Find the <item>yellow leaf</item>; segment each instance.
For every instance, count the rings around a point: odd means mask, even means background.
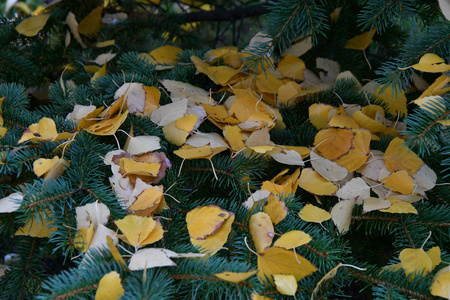
[[[200,240],[191,238],[191,243],[195,246],[200,248],[199,251],[205,253],[203,252],[207,252],[211,255],[213,255],[219,251],[221,247],[225,244],[228,239],[228,236],[231,231],[233,221],[234,223],[235,215],[233,214],[227,219],[223,223],[216,232],[210,235],[203,240]]]
[[[407,115],[407,109],[406,105],[407,101],[405,94],[403,90],[394,93],[392,86],[379,86],[376,82],[371,81],[364,86],[361,90],[363,92],[368,92],[380,98],[381,98],[382,102],[388,106],[387,112],[392,115],[396,115],[397,113],[401,115]],[[380,89],[384,89],[383,93]]]
[[[175,126],[179,129],[187,132],[191,132],[197,122],[198,118],[198,116],[194,114],[190,114],[188,115],[183,117],[176,120],[175,122]]]
[[[396,192],[398,192],[402,194],[407,195],[412,193],[415,187],[415,184],[413,180],[406,170],[401,170],[394,172],[385,178],[383,180],[386,187]]]
[[[271,300],[274,299],[269,297],[263,296],[262,296],[256,293],[252,293],[251,296],[251,300]]]
[[[316,152],[321,155],[325,158],[333,161],[348,153],[352,146],[352,142],[354,137],[354,133],[351,129],[335,128],[328,128],[322,130],[317,133],[314,140],[314,144]]]
[[[98,42],[94,45],[98,48],[101,48],[110,46],[115,45],[115,40],[113,39],[114,40],[109,40],[101,42]]]
[[[311,300],[313,300],[315,296],[321,287],[322,283],[327,280],[329,280],[335,277],[339,268],[341,267],[342,263],[339,263],[338,265],[333,268],[322,277],[317,284],[313,291],[311,295]]]
[[[15,236],[22,235],[41,238],[46,238],[51,236],[53,232],[57,231],[57,228],[52,225],[53,223],[51,219],[51,216],[48,212],[46,216],[41,212],[36,216],[31,217],[30,221],[16,231]]]
[[[331,213],[331,217],[339,232],[342,233],[348,230],[350,226],[351,222],[351,218],[353,210],[355,203],[353,200],[342,200],[344,201],[340,201],[332,208]]]
[[[124,157],[120,159],[120,167],[123,172],[127,174],[133,174],[147,176],[151,176],[156,177],[162,164],[158,163],[152,163],[138,162],[130,158],[129,158]]]
[[[390,172],[394,172],[400,170],[406,170],[410,176],[411,175],[415,174],[424,163],[416,154],[403,144],[405,141],[399,138],[394,138],[390,143],[383,157],[385,162],[386,167]]]
[[[298,287],[296,279],[293,275],[283,275],[275,274],[277,275],[273,275],[274,280],[277,291],[281,294],[290,296],[294,296]]]
[[[293,230],[283,234],[281,237],[276,240],[273,246],[284,248],[288,250],[295,248],[308,243],[311,241],[311,237],[306,233],[302,231],[297,230]]]
[[[411,273],[411,278],[414,278],[416,273],[422,275],[420,276],[425,276],[432,271],[432,261],[425,251],[421,248],[417,249],[406,248],[401,251],[399,255],[400,262],[402,267],[405,271],[406,275],[410,275]]]
[[[444,99],[440,96],[429,96],[427,97],[419,98],[414,101],[415,104],[419,105],[420,108],[433,114],[436,114],[432,111],[437,109],[439,115],[439,112],[445,113],[446,112],[446,108]],[[446,118],[448,119],[440,120],[438,121],[440,124],[448,126],[450,125],[450,119]]]
[[[100,29],[103,8],[102,7],[98,7],[91,11],[84,19],[80,21],[78,28],[80,34],[82,34],[86,36],[93,36],[97,35]]]
[[[269,215],[263,212],[258,212],[260,213],[253,214],[250,219],[249,224],[249,230],[255,245],[256,250],[258,253],[263,251],[271,246],[274,235],[274,228],[271,220]]]
[[[30,140],[33,142],[40,141],[49,140],[54,141],[58,135],[55,122],[51,119],[47,118],[42,118],[39,122],[31,125],[25,130],[21,138],[18,142],[18,144]]]
[[[44,27],[46,24],[50,15],[48,14],[44,14],[42,15],[38,15],[27,18],[20,22],[15,28],[17,32],[24,35],[29,37],[37,35]]]
[[[267,202],[263,209],[265,213],[269,215],[271,220],[275,225],[282,221],[287,215],[287,207],[285,206],[285,202],[281,200],[278,196],[270,196],[268,197],[267,198]]]
[[[244,148],[245,148],[245,146],[243,136],[241,133],[241,129],[237,126],[225,126],[224,130],[223,132],[224,136],[230,145],[231,149],[236,152]]]
[[[150,52],[149,54],[154,58],[157,63],[162,64],[172,64],[176,62],[177,56],[177,55],[181,54],[183,50],[181,48],[174,46],[170,45],[166,45],[157,48]]]
[[[124,240],[129,244],[135,247],[141,247],[153,243],[162,238],[162,229],[158,220],[159,228],[157,228],[157,223],[153,218],[145,217],[141,217],[133,215],[129,215],[124,218],[120,220],[115,221],[116,225],[121,231],[124,235]],[[154,230],[157,235],[151,235]]]
[[[289,48],[285,50],[282,52],[282,56],[289,55],[293,55],[299,57],[301,56],[312,48],[312,46],[313,46],[311,37],[308,37],[293,45]]]
[[[98,285],[97,291],[95,295],[95,300],[117,300],[121,298],[124,294],[124,290],[121,283],[120,274],[115,271],[111,271],[103,276]]]
[[[450,76],[443,74],[436,79],[419,97],[420,98],[426,97],[429,96],[440,95],[446,93],[450,91],[450,87],[448,87],[448,83],[450,82]]]
[[[443,59],[437,55],[432,53],[428,53],[424,55],[423,55],[419,61],[419,63],[413,65],[412,67],[417,70],[420,71],[424,72],[437,73],[446,72],[450,70],[450,65],[445,64],[445,63],[444,59]]]
[[[238,283],[245,280],[254,275],[259,271],[257,270],[253,270],[255,271],[241,272],[233,272],[227,271],[219,273],[214,273],[215,276],[225,281],[231,282],[234,283]]]
[[[192,147],[193,146],[188,147],[184,146],[184,147],[174,151],[173,153],[180,157],[184,159],[193,159],[204,158],[212,154],[212,150],[210,146],[204,146],[196,148]]]
[[[132,205],[129,206],[129,209],[133,211],[133,214],[140,216],[150,217],[157,209],[159,205],[163,199],[163,193],[159,189],[154,187],[150,187],[141,192],[136,198]]]
[[[447,272],[441,272],[443,273],[438,272],[437,276],[434,279],[432,284],[430,288],[431,294],[435,296],[439,296],[448,299],[450,299],[450,270],[445,271]]]
[[[386,126],[380,123],[369,117],[362,112],[361,111],[357,111],[353,114],[353,118],[360,127],[367,129],[371,132],[374,133],[378,133],[383,132],[386,128]]]
[[[224,86],[231,83],[231,79],[238,74],[239,74],[239,70],[234,69],[226,66],[210,66],[199,58],[195,56],[191,56],[191,59],[194,63],[198,71],[206,75],[216,84]]]
[[[163,132],[167,141],[177,146],[179,146],[183,145],[186,141],[186,140],[189,135],[189,131],[185,131],[176,127],[176,121],[175,121],[168,124],[163,127]],[[196,115],[192,115],[195,116],[196,118]]]
[[[438,265],[441,263],[441,251],[439,247],[440,246],[436,246],[434,247],[433,247],[427,251],[426,252],[427,254],[430,258],[432,262],[432,270]]]
[[[113,239],[109,236],[106,237],[108,247],[112,255],[114,260],[118,263],[124,268],[126,267],[126,264],[119,252],[117,248],[114,243]]]
[[[331,127],[347,128],[352,129],[356,129],[360,128],[360,127],[356,121],[345,115],[333,115],[327,124]]]
[[[272,275],[280,274],[289,275],[293,275],[297,281],[317,271],[317,268],[308,260],[292,251],[277,247],[271,247],[258,254],[258,276],[263,282],[272,281]]]
[[[305,221],[308,222],[321,223],[331,218],[331,214],[328,212],[320,208],[310,204],[306,204],[303,208],[299,213],[300,218]]]
[[[33,163],[33,170],[35,174],[39,177],[48,172],[53,165],[59,160],[59,156],[55,156],[51,159],[46,159],[42,158],[37,160]]]
[[[392,196],[388,196],[386,199],[390,201],[392,204],[389,208],[385,209],[381,209],[379,210],[383,212],[394,213],[411,213],[418,214],[417,210],[416,210],[412,204],[405,201],[403,201],[397,198]]]
[[[306,67],[304,61],[297,57],[298,56],[290,55],[285,55],[279,62],[277,66],[276,70],[280,73],[285,77],[291,78],[295,80],[303,80],[304,78],[303,72]]]
[[[299,187],[313,194],[318,195],[332,195],[339,189],[334,184],[323,177],[317,172],[310,168],[306,168],[302,170],[299,181]]]
[[[309,107],[309,118],[312,125],[318,129],[322,129],[326,127],[328,123],[328,115],[329,111],[334,107],[332,106],[327,104],[315,103]]]
[[[256,79],[255,84],[258,92],[263,93],[277,94],[279,87],[283,85],[285,83],[279,79],[269,72],[264,73],[266,74],[262,73],[256,76]]]
[[[202,240],[209,236],[213,234],[222,226],[223,222],[227,219],[233,214],[217,206],[213,205],[207,205],[209,206],[198,207],[188,212],[186,216],[187,227],[190,237],[194,239]]]
[[[104,62],[104,63],[100,69],[94,73],[93,77],[91,78],[91,82],[93,82],[98,78],[103,76],[106,75],[107,71],[106,72],[107,62]]]
[[[365,50],[370,44],[376,31],[375,27],[369,31],[365,32],[350,39],[347,43],[344,48],[349,49],[361,50]]]

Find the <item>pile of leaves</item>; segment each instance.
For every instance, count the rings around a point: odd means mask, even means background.
[[[44,157],[33,159],[23,166],[26,170],[14,170],[20,177],[31,176],[31,183],[17,184],[0,201],[0,213],[20,224],[14,235],[55,241],[57,236],[67,241],[66,258],[76,260],[79,272],[100,258],[113,263],[95,286],[95,299],[128,299],[130,291],[127,281],[139,272],[153,268],[177,269],[185,261],[206,265],[216,256],[232,259],[246,251],[251,256],[237,259],[248,263],[244,267],[212,272],[213,280],[253,289],[251,299],[271,299],[280,295],[294,296],[299,293],[298,282],[309,278],[318,271],[323,275],[315,277],[313,296],[343,268],[364,272],[366,265],[354,260],[344,261],[318,265],[305,258],[301,251],[318,251],[308,243],[321,238],[314,229],[343,240],[351,227],[354,212],[385,217],[421,213],[414,204],[427,201],[427,192],[435,188],[438,175],[405,143],[410,137],[403,135],[407,125],[399,120],[405,118],[408,112],[405,91],[394,93],[391,87],[382,87],[371,81],[363,86],[350,71],[341,72],[338,62],[318,57],[313,70],[307,68],[302,58],[312,47],[311,39],[304,39],[283,52],[277,61],[271,56],[250,73],[247,62],[252,48],[271,39],[259,33],[241,51],[236,47],[221,47],[196,55],[173,45],[161,46],[147,53],[135,54],[135,59],[155,70],[159,85],[151,86],[124,75],[122,83],[110,86],[105,104],[87,99],[84,104],[72,103],[66,107],[65,120],[43,116],[19,132],[0,117],[0,138],[16,142],[0,152],[1,166],[8,169],[22,152],[45,149]],[[110,145],[102,150],[92,149],[105,171],[101,179],[111,184],[103,193],[114,196],[105,201],[102,196],[80,185],[73,193],[90,193],[93,197],[69,205],[76,211],[75,224],[66,224],[58,217],[60,206],[33,194],[39,189],[55,192],[62,178],[72,178],[78,163],[73,156],[82,141],[91,137]],[[450,270],[441,259],[441,250],[438,245],[424,250],[425,240],[421,248],[404,248],[399,254],[396,264],[390,263],[382,272],[400,272],[410,281],[422,277],[433,276],[428,288],[431,295],[449,298]],[[444,96],[448,91],[450,66],[438,54],[426,53],[411,69],[439,75],[413,102],[424,112],[432,107],[446,109]],[[87,48],[84,36],[95,36],[105,20],[100,6],[78,23],[73,12],[67,15],[66,47],[75,42]],[[116,54],[110,51],[98,56],[82,68],[91,78],[84,86],[97,91],[114,81],[107,71],[107,65],[117,60]],[[292,120],[283,120],[288,111],[300,107],[309,116],[302,125],[314,133],[311,142],[300,144],[284,139],[286,144],[278,143],[281,132],[288,130]],[[351,83],[355,93],[376,101],[363,106],[342,101],[332,104],[314,102],[308,100],[343,83]],[[34,13],[15,27],[16,32],[30,37],[38,35],[49,19],[48,7]],[[225,161],[244,161],[250,164],[251,159],[276,171],[252,172],[252,167],[244,165],[234,170],[235,185],[226,183],[215,165]],[[213,189],[233,186],[228,194],[233,205],[224,206],[223,201],[203,203],[195,197],[197,187]],[[187,81],[168,79],[165,73],[186,68],[214,83],[214,89],[207,90]],[[349,40],[345,48],[363,51],[369,46],[375,33],[373,29]],[[62,78],[51,88],[64,97],[71,97],[79,84]],[[202,172],[207,174],[195,185],[186,173],[200,160],[205,161]],[[4,112],[15,106],[13,96],[0,94],[0,107]],[[59,278],[44,285],[44,297],[56,297],[60,291],[49,289]],[[115,40],[90,42],[93,47],[114,49]],[[238,237],[247,249],[234,252],[232,244]],[[183,216],[183,226],[173,225],[171,219],[175,214]],[[183,203],[188,203],[196,198],[196,207],[185,212]],[[166,248],[165,244],[178,239],[177,249]],[[67,64],[65,73],[78,72],[74,66]],[[144,126],[152,128],[154,135],[145,134]],[[439,121],[444,127],[450,124],[448,117]],[[119,23],[123,15],[109,16]],[[11,270],[4,266],[4,279]],[[373,148],[374,142],[386,146]],[[247,195],[242,201],[235,195]],[[305,230],[297,230],[299,221]],[[72,226],[63,232],[62,225]],[[173,195],[184,195],[181,200]]]

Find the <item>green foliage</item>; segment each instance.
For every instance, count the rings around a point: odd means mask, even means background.
[[[400,132],[409,147],[436,172],[438,185],[425,193],[422,201],[413,203],[419,214],[388,213],[379,211],[364,212],[360,204],[353,209],[349,233],[340,234],[332,220],[316,223],[306,222],[297,215],[306,204],[314,204],[329,212],[340,201],[334,196],[316,196],[300,188],[273,196],[285,205],[286,217],[275,225],[275,238],[293,230],[305,231],[313,238],[309,243],[295,248],[295,252],[311,262],[319,270],[297,282],[296,299],[309,299],[321,279],[340,262],[344,263],[334,278],[321,283],[314,299],[350,296],[355,290],[375,299],[432,299],[429,288],[441,264],[424,277],[408,278],[403,270],[394,271],[383,267],[399,263],[398,254],[406,248],[423,248],[440,247],[442,261],[450,261],[448,178],[450,174],[450,128],[439,121],[449,121],[450,101],[448,90],[442,89],[442,104],[427,104],[424,110],[411,102],[422,94],[412,77],[421,75],[430,85],[442,74],[422,73],[412,68],[425,53],[435,53],[447,61],[450,48],[450,22],[443,17],[436,1],[415,0],[387,1],[326,0],[219,1],[107,1],[102,14],[119,12],[127,14],[127,20],[101,26],[96,36],[81,36],[86,48],[76,41],[65,21],[69,12],[75,13],[79,24],[93,9],[104,5],[103,0],[63,1],[48,8],[49,21],[37,35],[28,37],[18,33],[14,28],[29,15],[17,5],[0,18],[0,104],[0,129],[7,128],[5,135],[0,137],[0,199],[18,191],[25,197],[16,212],[0,213],[0,254],[17,253],[20,258],[0,279],[0,299],[94,299],[101,277],[112,271],[119,273],[126,299],[250,299],[254,293],[273,299],[286,299],[273,284],[264,284],[256,275],[237,283],[221,280],[213,274],[223,272],[247,272],[259,269],[258,255],[253,250],[257,242],[249,231],[250,215],[266,211],[269,199],[263,199],[250,210],[242,205],[256,190],[286,169],[291,175],[297,167],[280,164],[267,155],[245,150],[237,153],[227,150],[209,159],[183,160],[173,152],[180,148],[168,142],[162,128],[148,117],[129,114],[114,136],[91,134],[66,118],[76,105],[107,107],[114,103],[117,89],[130,82],[156,87],[161,93],[160,106],[173,102],[160,80],[167,79],[188,83],[210,92],[213,100],[222,101],[232,94],[232,86],[219,86],[192,64],[191,56],[204,57],[206,51],[230,40],[223,33],[230,29],[233,43],[238,46],[244,63],[240,74],[269,72],[263,68],[277,65],[282,53],[296,43],[311,37],[314,47],[301,56],[309,72],[322,75],[309,85],[325,84],[313,92],[297,95],[293,101],[278,106],[285,127],[270,130],[271,141],[278,145],[312,147],[318,130],[310,121],[309,107],[317,102],[338,108],[341,104],[381,106],[386,112],[391,105],[380,96],[361,91],[361,84],[368,80],[377,81],[382,91],[393,86],[393,97],[406,91],[408,115],[404,117],[386,114],[387,121],[406,123],[406,129]],[[200,250],[192,245],[186,222],[187,213],[200,206],[216,205],[234,214],[235,219],[227,240],[216,254],[198,258],[172,258],[177,266],[132,271],[116,262],[108,248],[98,247],[82,253],[79,240],[83,236],[77,228],[77,208],[96,202],[105,204],[111,212],[105,226],[116,233],[120,232],[115,222],[131,213],[113,187],[111,168],[104,163],[107,153],[125,147],[130,131],[135,136],[158,136],[162,147],[156,152],[165,154],[171,166],[157,185],[163,185],[165,200],[169,208],[156,214],[164,230],[163,238],[145,248],[164,248],[180,253],[196,253]],[[25,131],[45,117],[53,119],[58,133],[71,133],[70,139],[18,143]],[[55,157],[62,157],[70,164],[58,178],[45,179],[34,174],[34,162]],[[174,45],[183,49],[173,66],[166,63],[156,65],[144,54],[164,45]],[[341,71],[349,71],[355,76],[341,78],[326,84],[321,80],[325,72],[316,63],[316,58],[326,58],[339,64]],[[15,232],[35,217],[35,223],[50,222],[55,231],[46,237],[17,236]],[[94,80],[85,67],[95,65],[93,59],[111,50],[117,56],[106,64],[107,73]],[[363,51],[344,48],[350,39],[376,27],[377,32],[370,46]],[[268,40],[246,47],[249,41],[243,32],[256,33],[262,12],[264,16],[263,34]],[[370,143],[370,149],[385,151],[394,137],[391,132]],[[120,240],[118,250],[126,262],[139,249]],[[212,122],[206,119],[196,131],[205,133],[224,133]],[[99,49],[95,43],[114,39],[114,46]],[[248,86],[257,86],[257,79],[248,77]],[[184,26],[188,21],[196,22],[192,31]],[[201,9],[201,4],[210,4],[212,11]],[[214,67],[221,66],[223,60],[211,62]],[[27,5],[34,9],[38,4],[28,0]],[[71,36],[70,44],[66,44],[66,32]]]

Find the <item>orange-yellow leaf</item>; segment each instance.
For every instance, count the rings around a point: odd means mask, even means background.
[[[16,231],[15,235],[24,235],[34,237],[43,238],[50,237],[53,232],[57,231],[57,228],[52,225],[53,223],[50,218],[49,213],[45,218],[43,212],[38,212],[39,217],[33,216],[24,226],[20,228]]]
[[[326,158],[333,161],[348,153],[351,149],[354,136],[354,132],[350,129],[336,128],[328,128],[322,130],[317,133],[314,140],[314,144],[316,152]]]
[[[401,170],[394,172],[385,178],[383,180],[386,187],[396,192],[407,195],[412,193],[415,187],[415,184],[413,180],[406,170]]]
[[[115,221],[116,225],[121,231],[124,235],[123,239],[129,244],[135,247],[141,247],[152,243],[162,238],[162,228],[158,220],[159,227],[156,221],[149,217],[142,217],[133,215],[129,215],[124,218],[120,220]]]
[[[49,140],[53,141],[57,138],[58,134],[56,128],[56,124],[52,119],[44,117],[37,123],[30,125],[24,132],[21,138],[18,142],[18,144],[30,140],[33,142],[40,141]]]

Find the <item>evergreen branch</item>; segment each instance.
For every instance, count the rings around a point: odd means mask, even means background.
[[[35,206],[41,205],[48,202],[58,199],[61,199],[67,197],[76,193],[80,191],[80,189],[76,189],[62,194],[53,195],[50,197],[42,199],[38,201],[32,202],[22,207],[23,209],[27,209],[34,210]]]
[[[428,28],[417,35],[412,37],[405,43],[399,56],[392,61],[383,63],[379,70],[374,71],[377,75],[381,75],[381,78],[374,79],[383,86],[380,92],[384,91],[389,86],[393,86],[394,93],[396,93],[401,89],[405,89],[411,81],[411,77],[412,71],[409,67],[413,64],[418,62],[421,57],[427,53],[435,53],[445,58],[448,53],[450,45],[450,26],[449,22],[442,22]]]
[[[390,0],[386,1],[382,0],[380,1],[369,1],[365,2],[363,8],[358,16],[358,21],[360,26],[363,26],[363,30],[370,28],[376,27],[378,32],[383,32],[389,26],[394,25],[399,22],[403,29],[408,21],[416,16],[416,4],[414,0]]]
[[[32,238],[32,243],[29,249],[28,253],[28,257],[25,264],[24,268],[25,270],[29,270],[33,259],[33,256],[37,253],[36,248],[38,245],[38,238]],[[23,272],[22,276],[23,278],[20,290],[19,299],[24,299],[26,298],[24,294],[24,293],[27,289],[26,284],[28,281],[28,272]]]
[[[209,11],[205,11],[193,12],[185,14],[180,14],[176,17],[183,19],[186,23],[190,22],[207,21],[213,22],[232,21],[242,19],[250,17],[258,16],[266,14],[270,12],[270,7],[265,6],[268,4],[265,3],[261,4],[253,5],[238,7],[230,10],[224,9],[217,9]]]
[[[383,280],[375,278],[369,275],[367,275],[359,271],[353,269],[347,268],[347,272],[351,274],[354,277],[376,285],[389,286],[399,290],[400,291],[405,294],[414,297],[419,298],[417,299],[433,300],[434,298],[424,294],[393,283]]]

